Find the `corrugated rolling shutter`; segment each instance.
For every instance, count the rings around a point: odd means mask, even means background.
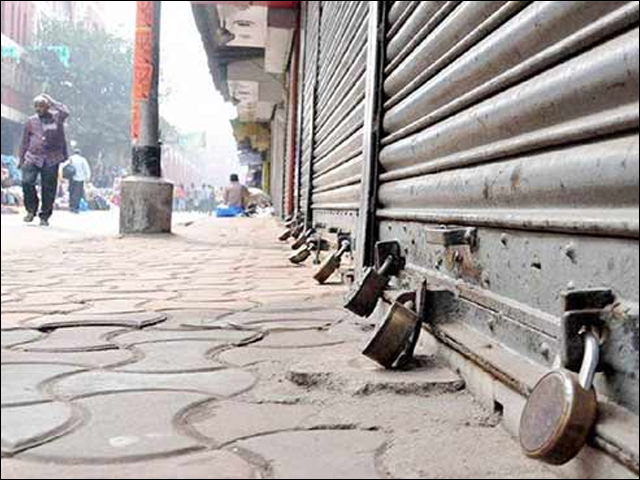
[[[561,313],[560,292],[569,288],[610,287],[637,312],[635,322],[625,335],[621,329],[606,354],[614,372],[610,379],[611,396],[638,412],[637,337],[639,202],[638,133],[638,2],[553,1],[549,2],[488,1],[484,2],[394,2],[390,5],[385,76],[384,137],[380,158],[379,217],[381,239],[401,238],[406,242],[409,263],[433,274],[463,282],[558,319]],[[478,226],[480,241],[473,268],[456,268],[443,264],[436,248],[422,241],[421,231],[441,225]],[[536,360],[544,359],[543,340],[553,346],[558,334],[556,320],[538,325],[512,325],[503,340]],[[632,338],[636,334],[635,364],[629,349]],[[486,325],[477,327],[495,335]],[[627,358],[614,350],[625,349]]]
[[[295,197],[296,180],[292,178],[295,174],[296,170],[295,162],[296,154],[295,149],[298,139],[298,116],[297,105],[299,94],[300,83],[298,82],[300,65],[298,52],[296,51],[294,58],[288,77],[287,83],[289,87],[289,91],[287,96],[285,109],[286,113],[285,144],[285,155],[284,168],[281,174],[283,178],[283,209],[282,216],[287,217],[290,213],[294,213],[296,208]]]
[[[313,191],[312,204],[314,221],[330,227],[337,227],[353,231],[355,228],[361,192],[366,59],[369,5],[367,1],[340,2],[325,1],[317,2],[321,7],[321,12],[318,71],[318,85],[316,93],[316,106],[312,182]]]
[[[298,197],[299,201],[299,210],[305,215],[308,211],[310,193],[309,176],[309,170],[311,166],[314,131],[315,95],[317,76],[318,49],[320,18],[320,7],[319,2],[303,2],[304,26],[304,59],[302,69],[302,94],[299,99],[302,110],[301,158],[298,181],[299,189]]]

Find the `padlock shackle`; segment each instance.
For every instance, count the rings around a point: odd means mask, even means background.
[[[583,334],[584,344],[584,357],[582,366],[579,375],[579,382],[582,388],[589,392],[593,386],[594,380],[600,363],[601,349],[601,342],[599,337],[591,329]]]
[[[349,241],[347,240],[346,240],[341,243],[340,249],[336,252],[336,255],[337,259],[341,259],[344,254],[349,250],[351,245]]]
[[[389,255],[385,260],[378,272],[380,276],[386,276],[387,272],[392,268],[395,260],[393,256]]]

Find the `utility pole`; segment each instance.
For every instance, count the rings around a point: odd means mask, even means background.
[[[173,185],[162,179],[161,148],[159,122],[159,90],[161,1],[137,1],[137,10],[134,67],[132,118],[131,132],[132,140],[132,176],[122,181],[120,227],[121,234],[171,233],[173,197]]]

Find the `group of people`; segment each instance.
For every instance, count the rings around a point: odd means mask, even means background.
[[[219,202],[220,194],[213,185],[203,184],[200,188],[193,184],[187,186],[180,184],[175,187],[174,200],[174,210],[182,212],[193,212],[210,213],[214,211]]]
[[[69,183],[70,212],[79,213],[85,194],[85,187],[91,179],[92,172],[89,163],[80,150],[76,148],[71,156],[68,155],[65,127],[65,123],[70,114],[67,107],[45,93],[35,98],[34,103],[35,114],[26,122],[18,160],[18,166],[22,173],[22,184],[25,206],[27,213],[24,222],[31,223],[39,216],[41,226],[48,226],[54,209],[61,174]],[[196,211],[212,214],[217,211],[218,216],[239,216],[245,214],[250,204],[250,193],[246,186],[242,185],[237,174],[232,174],[230,180],[230,185],[222,191],[217,191],[213,186],[204,184],[199,189],[193,184],[188,188],[183,185],[177,186],[175,196],[175,207],[177,211]]]
[[[215,213],[219,216],[239,216],[244,214],[250,206],[250,192],[247,187],[241,184],[238,174],[232,174],[230,178],[230,183],[225,189],[217,189],[211,185],[203,184],[200,188],[193,184],[187,187],[182,184],[175,187],[174,210],[182,212],[195,212],[206,213],[211,215]]]
[[[65,131],[65,123],[70,114],[67,107],[46,94],[42,94],[34,99],[35,114],[26,121],[18,158],[18,167],[21,172],[21,181],[24,206],[27,212],[24,222],[31,223],[39,216],[41,226],[48,226],[55,206],[62,192],[68,185],[69,210],[73,213],[79,213],[86,206],[94,204],[95,208],[105,210],[110,208],[108,201],[92,189],[88,193],[87,188],[92,179],[92,170],[89,162],[82,154],[80,148],[74,148],[73,153],[69,156]],[[60,183],[61,178],[65,179],[68,183]]]

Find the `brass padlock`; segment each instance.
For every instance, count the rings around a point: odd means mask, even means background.
[[[343,255],[350,250],[350,242],[346,241],[341,243],[341,248],[326,259],[313,277],[319,284],[324,284],[340,267]]]
[[[295,252],[289,257],[289,261],[294,264],[300,264],[304,262],[311,256],[313,249],[312,245],[305,245],[299,249]]]
[[[364,350],[363,354],[388,369],[392,369],[398,360],[406,349],[415,333],[419,320],[419,315],[413,311],[415,307],[413,302],[408,302],[404,304],[395,301],[384,320],[376,331]]]
[[[302,223],[292,229],[292,236],[296,238],[298,238],[304,231],[304,227],[305,229],[304,223]]]
[[[314,229],[308,229],[307,231],[298,236],[294,242],[291,246],[292,250],[297,250],[304,246],[308,240],[314,232]]]
[[[293,232],[292,227],[285,229],[280,235],[279,234],[278,240],[284,242],[288,240],[292,236]]]
[[[532,392],[521,417],[520,432],[520,443],[527,456],[552,465],[563,465],[575,458],[584,447],[596,421],[597,415],[597,396],[592,384],[600,363],[601,338],[599,334],[592,328],[583,333],[585,352],[581,369],[579,374],[563,369],[555,370],[541,379]]]
[[[393,256],[388,256],[380,269],[368,268],[362,278],[348,295],[345,304],[345,308],[355,314],[362,317],[369,317],[374,311],[379,300],[383,294],[390,280],[386,275],[393,267],[395,260]]]

